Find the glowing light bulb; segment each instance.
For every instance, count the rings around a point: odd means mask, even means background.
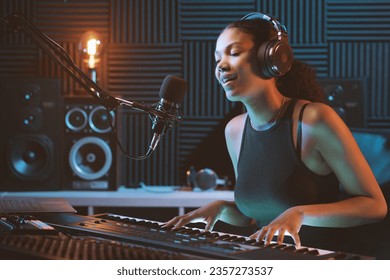
[[[88,72],[92,81],[97,82],[98,78],[97,77],[97,73],[98,65],[102,58],[102,54],[104,49],[104,45],[99,34],[93,31],[89,31],[84,33],[79,42],[78,48],[82,55],[82,60],[84,64],[88,68]]]
[[[100,56],[102,51],[102,44],[98,34],[95,32],[89,31],[84,34],[81,39],[79,44],[79,48],[82,52],[83,53],[84,61],[87,65],[89,69],[95,69],[100,60]]]
[[[98,48],[100,44],[100,40],[94,38],[89,40],[88,39],[87,46],[87,53],[90,55],[96,55],[97,51],[97,47]]]

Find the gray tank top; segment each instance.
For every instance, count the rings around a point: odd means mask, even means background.
[[[266,225],[287,209],[293,206],[299,205],[324,203],[336,201],[339,193],[339,182],[333,173],[325,176],[314,174],[304,165],[293,144],[292,117],[296,100],[292,100],[279,120],[270,129],[263,131],[257,131],[252,128],[248,115],[245,124],[237,168],[237,176],[235,192],[235,201],[237,206],[243,214],[256,220],[258,226]],[[299,136],[297,146],[301,146]]]

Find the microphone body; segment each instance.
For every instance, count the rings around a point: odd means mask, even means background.
[[[157,112],[152,119],[152,125],[153,137],[150,144],[149,149],[155,150],[163,134],[173,127],[181,123],[182,119],[182,108],[181,104],[185,94],[187,90],[187,85],[186,81],[178,77],[168,75],[164,80],[160,89],[160,100],[155,109]]]

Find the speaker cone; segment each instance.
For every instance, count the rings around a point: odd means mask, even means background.
[[[66,113],[65,120],[66,127],[70,130],[76,132],[78,132],[82,130],[86,127],[88,118],[87,114],[83,109],[74,107],[76,108],[71,109]]]
[[[52,160],[53,151],[52,147],[53,145],[50,139],[44,135],[39,136],[32,136],[20,137],[9,142],[8,149],[8,154],[7,156],[9,164],[13,174],[20,178],[31,180],[45,180],[50,172],[50,169],[52,165]]]
[[[95,180],[107,174],[111,166],[112,162],[112,152],[109,146],[105,141],[100,138],[91,136],[82,138],[75,143],[71,148],[69,154],[69,163],[72,170],[76,175],[83,179],[88,180]]]
[[[89,125],[94,132],[101,133],[105,133],[109,132],[111,128],[110,125],[110,120],[107,114],[107,110],[102,106],[98,106],[93,109],[90,113],[89,118]],[[115,115],[113,111],[110,112],[110,113],[113,124],[114,126]]]

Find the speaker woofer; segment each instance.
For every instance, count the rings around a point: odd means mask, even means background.
[[[69,154],[69,164],[73,172],[79,177],[86,180],[94,180],[98,179],[107,174],[111,166],[112,162],[112,153],[111,149],[107,143],[100,138],[91,136],[92,137],[85,137],[78,140],[71,148]]]
[[[91,110],[91,111],[89,115],[89,125],[91,129],[95,132],[100,133],[105,133],[109,132],[111,128],[110,124],[110,120],[108,116],[107,115],[107,110],[102,106],[98,106]],[[110,113],[113,124],[114,125],[115,118],[115,114],[112,110]]]
[[[46,180],[52,166],[53,148],[53,143],[48,137],[44,135],[38,136],[30,136],[20,137],[10,141],[8,144],[8,151],[7,158],[11,170],[14,175],[20,178],[30,180]]]

